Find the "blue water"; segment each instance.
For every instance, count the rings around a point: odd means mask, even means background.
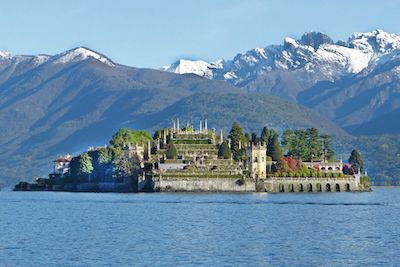
[[[395,266],[400,264],[400,188],[374,188],[373,193],[297,193],[275,194],[110,194],[84,193],[22,192],[0,192],[0,266],[196,266],[377,266]]]

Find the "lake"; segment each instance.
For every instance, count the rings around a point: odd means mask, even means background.
[[[400,256],[399,248],[400,240],[400,188],[381,188],[375,187],[371,193],[319,193],[239,194],[174,193],[132,194],[71,193],[57,192],[0,192],[0,266],[208,266],[374,266],[378,265],[395,266],[399,264]]]

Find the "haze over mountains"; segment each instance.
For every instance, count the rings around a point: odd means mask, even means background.
[[[286,37],[282,45],[270,45],[263,48],[256,48],[247,52],[238,54],[231,60],[221,59],[211,63],[199,60],[195,61],[180,60],[168,66],[163,67],[162,70],[181,74],[186,73],[194,73],[215,80],[223,80],[248,91],[275,95],[292,102],[299,103],[314,109],[335,122],[351,133],[357,135],[367,135],[400,133],[400,123],[396,119],[400,111],[400,85],[399,81],[400,67],[400,35],[388,33],[381,30],[376,30],[371,32],[361,33],[355,33],[345,41],[334,41],[324,33],[316,32],[305,33],[299,40]]]
[[[265,125],[279,129],[290,127],[316,127],[339,136],[348,136],[344,131],[331,122],[310,109],[267,95],[250,94],[225,82],[209,80],[193,74],[180,75],[156,70],[134,68],[117,64],[105,56],[84,47],[79,47],[54,56],[45,55],[33,56],[13,56],[3,51],[0,56],[0,182],[7,180],[11,184],[20,179],[29,179],[34,176],[46,174],[51,166],[51,162],[57,155],[82,151],[92,145],[104,145],[115,131],[122,127],[153,130],[157,128],[168,126],[176,118],[193,122],[203,118],[208,118],[210,126],[228,131],[233,121],[239,121],[248,130],[258,131]]]

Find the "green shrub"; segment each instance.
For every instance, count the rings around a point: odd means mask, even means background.
[[[167,159],[177,159],[177,150],[174,144],[172,143],[168,144],[168,145],[166,153]]]
[[[361,176],[360,179],[360,183],[363,184],[370,184],[371,180],[369,176]]]
[[[231,150],[228,145],[227,142],[223,142],[220,146],[218,152],[218,158],[223,159],[230,159],[232,158],[232,154]]]

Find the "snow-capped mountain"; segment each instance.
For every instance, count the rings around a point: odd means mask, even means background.
[[[52,60],[57,64],[63,63],[63,64],[71,62],[83,61],[89,58],[92,58],[110,66],[115,66],[113,62],[111,60],[104,56],[87,48],[83,47],[77,47],[79,48],[72,49],[60,54],[53,57]]]
[[[109,66],[114,66],[114,63],[108,58],[101,54],[84,47],[78,47],[53,56],[47,55],[17,55],[13,56],[11,53],[4,51],[0,51],[0,69],[8,67],[16,68],[18,66],[25,65],[29,65],[33,67],[46,63],[63,64],[67,64],[73,62],[77,62],[86,60],[90,58],[94,59]]]
[[[311,73],[318,73],[320,77],[317,80],[325,79],[330,80],[335,80],[345,75],[358,73],[365,69],[371,64],[377,63],[381,57],[390,53],[400,48],[400,35],[387,33],[381,30],[374,31],[365,33],[354,33],[346,42],[342,41],[334,42],[330,37],[323,33],[317,32],[313,32],[305,33],[299,41],[289,37],[285,38],[283,45],[271,45],[264,48],[257,48],[237,55],[231,60],[219,60],[213,63],[209,63],[202,61],[198,61],[180,60],[172,64],[170,68],[164,68],[164,70],[181,74],[186,73],[192,73],[214,79],[226,80],[235,85],[243,86],[247,85],[260,76],[275,70],[287,70],[291,71],[300,70],[304,70]]]
[[[298,40],[289,37],[285,38],[282,45],[272,45],[261,48],[257,48],[238,54],[231,60],[219,60],[213,63],[204,63],[200,70],[195,68],[199,65],[185,61],[185,65],[191,65],[191,68],[181,68],[180,61],[173,64],[174,68],[164,70],[180,73],[194,73],[212,79],[223,80],[249,91],[276,95],[291,101],[305,105],[318,111],[355,134],[383,133],[395,133],[400,131],[396,124],[385,120],[388,125],[383,125],[378,129],[373,129],[371,122],[378,121],[389,116],[394,117],[390,114],[400,114],[400,35],[385,32],[381,30],[375,30],[370,32],[360,33],[355,33],[346,41],[334,41],[324,33],[314,32],[306,33]]]
[[[160,69],[162,70],[179,74],[191,73],[211,79],[213,78],[213,74],[211,69],[212,65],[202,60],[198,60],[194,61],[190,60],[181,59],[170,65],[164,66]]]
[[[65,65],[80,62],[91,59],[113,68],[115,65],[112,61],[105,56],[87,48],[83,47],[78,47],[52,56],[40,54],[38,55],[12,55],[8,52],[0,51],[0,84],[5,81],[11,78],[25,73],[43,65],[49,65],[50,67],[61,68]]]

